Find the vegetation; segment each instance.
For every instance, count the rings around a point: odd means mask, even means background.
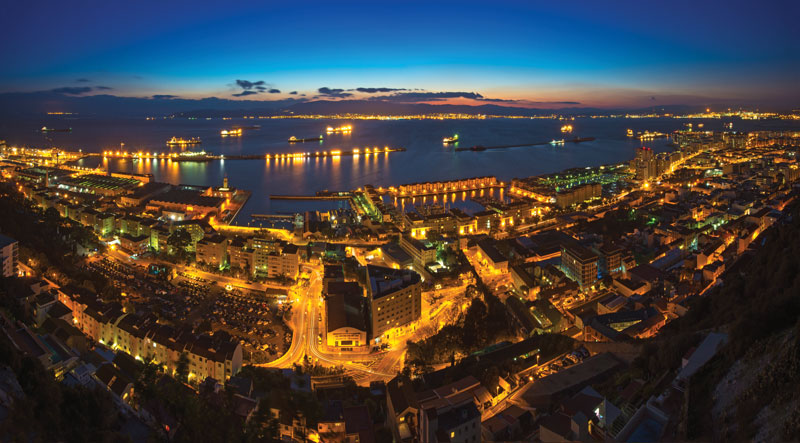
[[[87,441],[106,442],[130,441],[128,437],[120,432],[123,423],[123,419],[108,392],[99,388],[69,387],[57,382],[51,373],[47,372],[37,359],[24,356],[17,351],[3,338],[0,342],[0,360],[10,367],[24,392],[24,398],[16,398],[7,419],[0,423],[0,433],[3,437],[3,441],[50,441],[83,442]]]

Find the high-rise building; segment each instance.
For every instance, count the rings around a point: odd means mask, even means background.
[[[408,270],[397,270],[390,268],[368,265],[366,271],[368,295],[371,314],[372,338],[379,339],[392,329],[402,329],[421,317],[421,276],[415,272]]]
[[[561,265],[562,270],[569,278],[578,283],[581,288],[591,285],[597,280],[598,274],[598,265],[599,259],[598,255],[584,247],[577,244],[562,246]]]
[[[643,147],[636,150],[636,155],[635,159],[631,161],[631,167],[635,170],[636,179],[642,181],[646,181],[657,176],[657,165],[654,152],[649,148]]]
[[[2,262],[2,275],[5,277],[11,277],[17,275],[18,269],[19,254],[18,251],[18,241],[9,237],[0,234],[0,259]]]

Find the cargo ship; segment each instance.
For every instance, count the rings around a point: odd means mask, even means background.
[[[44,126],[39,130],[44,133],[51,132],[71,132],[72,128],[49,128],[45,126]]]
[[[335,127],[329,126],[326,128],[326,132],[330,134],[331,133],[347,133],[352,131],[352,125],[342,125],[344,126]]]
[[[220,133],[222,137],[234,137],[241,136],[242,134],[242,128],[237,128],[239,129],[222,130]]]
[[[201,143],[200,137],[194,137],[187,139],[173,137],[165,143],[169,146],[177,146],[196,145]]]
[[[451,137],[446,137],[443,139],[443,143],[446,144],[450,144],[458,142],[459,138],[458,134],[455,134]]]
[[[288,140],[289,143],[300,143],[304,142],[321,141],[323,140],[323,136],[321,135],[317,137],[305,138],[298,138],[294,136],[291,136]]]
[[[210,154],[203,151],[188,151],[179,153],[177,156],[170,158],[174,161],[184,161],[203,162],[211,160],[215,158]]]

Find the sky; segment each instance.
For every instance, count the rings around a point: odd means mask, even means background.
[[[108,94],[129,97],[175,96],[183,98],[219,97],[234,100],[265,100],[366,99],[405,102],[483,104],[488,103],[528,107],[608,107],[722,103],[787,107],[800,107],[800,29],[795,22],[800,15],[800,2],[794,1],[579,1],[418,2],[414,1],[324,2],[305,1],[211,2],[177,0],[124,2],[119,1],[45,2],[35,0],[5,4],[0,20],[4,43],[0,44],[0,92],[52,91],[73,96]]]

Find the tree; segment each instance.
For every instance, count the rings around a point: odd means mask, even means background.
[[[61,216],[57,209],[53,208],[54,207],[49,207],[44,213],[44,217],[46,221],[51,222],[57,222],[60,220]]]
[[[179,357],[176,366],[176,379],[182,382],[188,382],[189,370],[189,359],[187,353],[183,352]]]
[[[190,233],[184,229],[178,229],[171,234],[167,239],[167,243],[170,248],[172,253],[184,257],[187,249],[192,242],[192,238]]]

